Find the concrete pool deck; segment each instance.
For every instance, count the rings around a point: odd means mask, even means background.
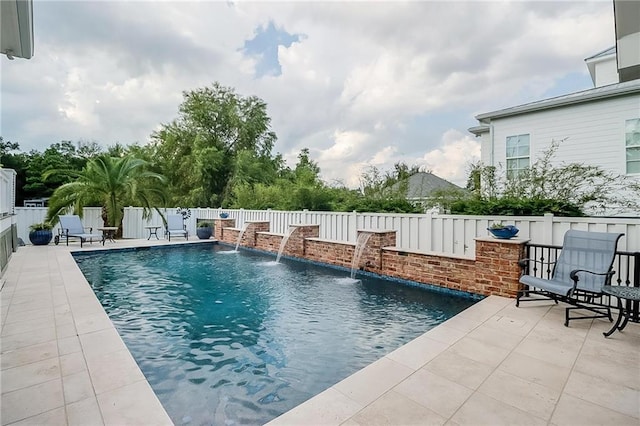
[[[459,425],[538,424],[564,425],[571,424],[640,424],[640,324],[629,324],[625,330],[606,339],[601,334],[611,326],[607,320],[580,320],[564,328],[564,306],[545,302],[525,304],[517,309],[513,300],[491,296],[274,420],[270,425],[378,425],[435,424]],[[157,425],[172,423],[69,253],[81,250],[77,242],[68,246],[25,246],[14,253],[0,282],[1,343],[1,424]],[[106,244],[105,249],[167,244],[167,241],[119,240]],[[82,251],[104,249],[96,243],[85,245]]]

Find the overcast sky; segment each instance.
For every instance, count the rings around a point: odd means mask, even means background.
[[[1,58],[1,137],[20,144],[21,150],[42,149],[62,140],[95,141],[103,145],[146,143],[152,131],[176,118],[183,92],[215,83],[235,88],[240,95],[256,95],[266,102],[278,140],[275,147],[293,167],[299,150],[307,146],[327,182],[338,179],[354,187],[362,170],[370,164],[386,170],[399,161],[422,165],[443,178],[464,185],[468,162],[479,159],[479,143],[466,129],[477,124],[473,115],[593,87],[583,59],[615,44],[612,1],[498,2],[317,2],[49,1],[34,0],[35,56],[30,60]]]

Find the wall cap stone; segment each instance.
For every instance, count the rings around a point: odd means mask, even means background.
[[[514,244],[521,245],[525,244],[532,240],[529,239],[521,238],[501,239],[490,237],[478,237],[473,240],[477,241],[486,242],[499,243]]]
[[[396,247],[391,246],[387,247],[383,247],[382,249],[388,251],[392,251],[400,253],[405,253],[430,256],[441,258],[451,258],[463,260],[475,261],[475,256],[466,256],[455,254],[445,254],[441,252],[436,252],[422,251],[414,249],[404,249]]]
[[[357,232],[363,232],[375,234],[380,234],[393,232],[397,232],[397,230],[388,229],[388,230],[361,229],[357,229]]]
[[[311,238],[306,238],[307,241],[311,241],[324,242],[338,244],[355,246],[353,245],[357,244],[353,242],[343,241],[332,240],[315,237],[309,237]]]

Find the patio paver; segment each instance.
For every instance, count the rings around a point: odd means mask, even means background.
[[[574,424],[640,424],[640,324],[629,324],[625,330],[606,339],[601,334],[611,327],[607,320],[574,321],[569,328],[563,326],[564,306],[550,303],[528,303],[516,309],[513,300],[497,297],[489,297],[271,422],[270,425],[355,425],[440,424],[458,425],[541,424],[555,425]],[[0,280],[1,362],[1,424],[107,424],[172,424],[170,420],[69,253],[80,246],[25,246],[13,254],[7,271]],[[168,241],[118,240],[103,249],[164,244]],[[87,244],[82,250],[103,250],[102,246]],[[170,244],[198,243],[177,241]]]

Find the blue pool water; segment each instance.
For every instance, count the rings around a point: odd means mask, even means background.
[[[230,249],[213,243],[178,247],[77,255],[76,260],[123,339],[175,424],[263,424],[297,405],[475,303],[474,299],[431,291],[364,276],[358,281],[350,280],[348,272],[290,260],[275,265],[273,257],[246,251],[229,254]]]

